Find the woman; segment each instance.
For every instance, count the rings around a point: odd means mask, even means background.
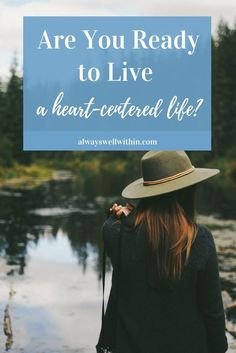
[[[216,250],[212,234],[205,226],[194,223],[194,193],[196,184],[217,174],[219,171],[214,169],[194,168],[185,152],[181,151],[146,152],[141,161],[142,177],[129,185],[122,192],[123,197],[130,200],[126,207],[113,205],[111,214],[103,226],[103,235],[106,251],[111,260],[113,268],[112,286],[97,348],[97,352],[128,353],[224,353],[227,349],[227,342],[225,334],[225,320],[221,294]],[[135,199],[140,201],[136,207],[129,206]]]

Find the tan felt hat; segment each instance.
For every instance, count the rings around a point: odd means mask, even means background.
[[[203,181],[219,173],[219,169],[195,168],[187,155],[184,151],[150,151],[145,153],[141,160],[141,165],[142,177],[136,180],[127,186],[125,188],[122,192],[122,196],[128,199],[137,199],[159,195],[167,193],[187,187]]]

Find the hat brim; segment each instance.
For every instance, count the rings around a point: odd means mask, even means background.
[[[220,172],[218,169],[196,168],[195,167],[194,171],[184,176],[168,181],[154,185],[143,185],[143,178],[138,179],[126,186],[122,192],[122,197],[129,199],[137,199],[154,196],[160,195],[181,189],[198,183],[203,181],[216,175]]]

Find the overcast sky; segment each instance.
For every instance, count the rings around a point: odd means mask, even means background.
[[[177,15],[197,15],[212,16],[213,30],[213,34],[216,30],[217,24],[221,17],[232,26],[236,17],[236,9],[235,0],[136,0],[57,0],[0,0],[0,77],[4,78],[8,74],[14,51],[18,52],[19,65],[22,66],[22,30],[23,16],[42,16],[71,15],[75,16],[90,15],[130,15],[134,16],[143,15],[158,15],[156,16],[168,15],[172,16]]]

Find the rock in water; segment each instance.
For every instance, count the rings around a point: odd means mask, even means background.
[[[11,321],[11,320],[9,312],[9,304],[7,304],[5,309],[4,312],[4,320],[3,327],[4,333],[8,338],[12,338],[13,336]]]

